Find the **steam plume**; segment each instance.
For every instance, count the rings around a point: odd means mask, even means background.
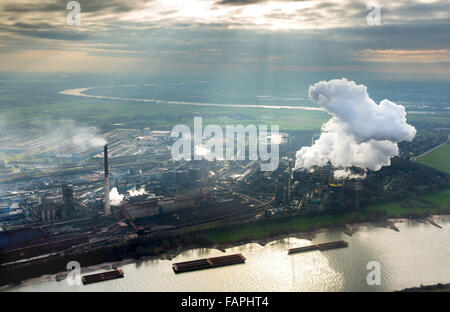
[[[353,167],[377,171],[383,166],[390,165],[390,159],[398,154],[398,148],[397,143],[403,141],[412,141],[417,130],[406,122],[406,112],[404,107],[385,99],[378,104],[369,97],[366,85],[359,85],[344,78],[327,81],[321,81],[309,87],[309,97],[333,117],[322,126],[322,132],[320,136],[311,147],[302,147],[296,154],[295,168],[310,168],[314,166],[322,166],[330,162],[334,167],[343,169]],[[349,170],[339,171],[339,175],[343,177],[352,172]]]
[[[144,187],[142,187],[138,190],[135,188],[132,189],[127,191],[128,192],[130,197],[140,196],[141,195],[148,194]]]
[[[115,187],[111,189],[110,194],[110,204],[113,206],[118,206],[122,203],[124,196],[125,195],[120,194],[117,189],[116,187]]]
[[[31,127],[25,128],[20,130],[21,135],[17,134],[16,127],[0,116],[0,146],[12,148],[22,148],[30,152],[44,150],[51,153],[64,154],[80,153],[89,149],[101,147],[107,143],[104,137],[98,134],[94,127],[85,127],[76,125],[74,121],[66,120],[60,123],[48,121],[43,123],[41,127]]]

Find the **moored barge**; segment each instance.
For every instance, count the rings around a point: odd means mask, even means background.
[[[119,270],[115,270],[106,272],[99,273],[88,275],[86,275],[82,277],[82,281],[84,285],[94,283],[120,278],[124,278],[124,273],[120,268]]]
[[[337,241],[335,241],[319,244],[312,245],[301,247],[293,248],[289,249],[288,254],[290,254],[309,251],[318,250],[325,250],[339,248],[347,247],[348,246],[348,242],[341,240]]]
[[[245,257],[241,254],[234,254],[232,255],[224,256],[208,258],[190,261],[175,263],[172,264],[174,272],[179,273],[199,270],[230,265],[242,263],[245,263]]]

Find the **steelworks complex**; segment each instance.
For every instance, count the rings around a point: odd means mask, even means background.
[[[314,133],[285,133],[280,148],[280,165],[276,171],[260,172],[260,161],[172,161],[170,151],[173,140],[169,131],[154,131],[147,129],[117,129],[105,134],[108,145],[57,156],[50,161],[43,156],[34,157],[43,161],[11,160],[1,169],[4,180],[0,185],[0,260],[1,284],[16,282],[20,279],[13,274],[22,270],[27,277],[38,274],[29,272],[34,264],[45,266],[69,255],[82,255],[120,244],[137,244],[142,237],[147,241],[155,237],[176,232],[194,230],[200,226],[214,227],[219,224],[265,220],[281,215],[309,215],[323,212],[360,209],[359,193],[364,187],[357,181],[335,180],[332,166],[317,168],[314,172],[294,170],[294,156],[299,144],[307,145]],[[88,265],[105,259],[91,256],[97,259],[81,264]],[[388,184],[392,176],[386,176],[382,184]]]

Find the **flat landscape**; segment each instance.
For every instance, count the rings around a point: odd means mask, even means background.
[[[430,153],[425,155],[417,160],[417,162],[436,169],[450,174],[450,144],[447,144],[435,150]]]
[[[433,194],[414,196],[410,198],[390,203],[372,206],[366,209],[367,211],[384,210],[387,216],[391,217],[395,217],[402,216],[413,213],[418,214],[422,214],[426,211],[433,213],[441,213],[450,210],[450,190],[446,191],[440,192]]]

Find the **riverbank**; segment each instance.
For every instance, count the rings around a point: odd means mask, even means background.
[[[82,274],[89,273],[101,270],[108,270],[134,263],[143,263],[148,261],[171,260],[189,251],[197,249],[215,249],[221,252],[244,245],[254,243],[263,246],[278,241],[290,238],[303,239],[311,241],[326,232],[339,232],[344,233],[349,237],[362,229],[369,227],[378,228],[386,228],[392,231],[393,229],[388,224],[396,224],[408,222],[427,223],[422,219],[397,218],[386,220],[382,222],[367,222],[348,224],[344,227],[336,226],[323,227],[308,231],[294,232],[286,234],[282,234],[255,240],[244,240],[214,244],[207,243],[201,244],[194,243],[184,246],[167,250],[157,255],[152,255],[150,250],[145,251],[144,249],[140,250],[141,257],[126,257],[121,259],[120,257],[103,257],[104,261],[97,263],[91,261],[90,263],[76,258],[70,258],[73,260],[78,260],[82,266]],[[67,274],[65,267],[53,265],[50,261],[48,264],[55,270],[46,274],[41,274],[23,278],[0,288],[0,292],[30,282],[34,282],[42,280],[64,280]],[[445,220],[450,220],[450,215],[444,215],[440,216],[433,216],[434,222],[438,224],[440,219]],[[67,263],[62,260],[61,264],[65,265]],[[107,253],[111,255],[115,253]],[[38,271],[45,272],[41,270]]]
[[[303,234],[276,237],[256,243],[236,244],[232,247],[226,248],[226,254],[242,253],[247,259],[245,264],[178,275],[173,273],[171,263],[180,262],[223,255],[223,251],[213,248],[195,248],[181,251],[173,258],[167,254],[106,263],[82,268],[82,275],[118,268],[122,269],[126,275],[124,279],[84,286],[70,286],[63,278],[64,274],[57,275],[47,275],[24,281],[17,286],[4,289],[6,291],[161,291],[180,291],[184,292],[209,291],[376,291],[395,291],[419,285],[430,285],[449,282],[450,267],[448,267],[449,251],[445,248],[450,237],[450,216],[438,216],[435,221],[443,227],[440,229],[430,224],[405,219],[395,223],[399,232],[376,225],[362,223],[352,226],[352,236],[348,236],[341,229],[325,228],[309,234],[312,241],[302,238]],[[288,255],[287,249],[326,242],[343,239],[349,243],[349,248],[292,255]],[[382,281],[381,286],[371,286],[366,283],[367,263],[374,260],[379,261],[381,265]],[[226,247],[222,244],[214,247]]]
[[[423,223],[428,223],[439,226],[433,219],[440,215],[450,215],[450,190],[407,199],[403,201],[383,204],[366,208],[364,212],[354,213],[326,214],[311,216],[302,216],[294,212],[290,212],[259,220],[242,223],[234,223],[217,225],[213,227],[206,226],[161,233],[147,237],[134,239],[108,246],[100,247],[86,251],[71,251],[12,265],[0,267],[0,286],[19,283],[24,280],[37,277],[46,274],[57,274],[66,271],[66,266],[69,261],[78,261],[82,267],[86,267],[103,263],[118,262],[129,259],[137,260],[144,259],[172,259],[184,251],[197,248],[215,248],[222,251],[228,248],[248,243],[256,243],[262,246],[273,240],[289,237],[294,237],[312,240],[316,234],[328,229],[340,231],[350,235],[358,225],[371,225],[396,230],[395,223],[413,220]]]
[[[273,219],[262,222],[253,222],[240,227],[234,226],[226,226],[222,228],[200,231],[207,239],[217,246],[230,246],[236,244],[254,242],[262,245],[266,241],[271,240],[275,237],[298,236],[309,239],[319,232],[325,229],[339,230],[350,235],[355,227],[362,225],[369,225],[391,229],[395,230],[395,223],[404,222],[411,220],[423,223],[438,224],[433,220],[439,216],[450,216],[450,211],[446,211],[441,214],[428,215],[430,214],[378,218],[374,217],[366,217],[364,218],[359,215],[349,214],[342,214],[330,216],[321,216],[311,217],[307,219],[300,218],[300,219],[285,217],[278,220]]]
[[[401,290],[401,292],[450,292],[450,283],[446,284],[445,284],[437,283],[439,284],[431,285],[422,285],[418,287],[414,287],[408,288]]]
[[[304,216],[296,214],[279,215],[256,222],[249,222],[244,225],[234,224],[208,229],[201,231],[211,242],[217,244],[235,242],[244,242],[264,240],[275,236],[284,235],[300,232],[313,232],[321,228],[345,228],[353,224],[366,223],[379,224],[380,226],[391,227],[389,220],[410,219],[421,220],[428,223],[427,219],[434,215],[450,215],[450,190],[446,190],[441,192],[419,196],[412,196],[401,201],[386,203],[367,207],[363,212],[351,213],[329,214],[324,214],[312,216]]]
[[[395,224],[413,221],[420,223],[428,223],[437,227],[440,227],[437,219],[441,218],[450,219],[450,214],[446,214],[444,215],[433,215],[426,218],[422,217],[418,218],[392,218],[380,221],[347,223],[342,225],[325,225],[321,227],[316,227],[303,231],[297,231],[263,237],[264,238],[254,239],[244,238],[227,242],[227,241],[214,244],[213,248],[223,251],[226,249],[235,247],[244,244],[255,243],[261,246],[264,246],[273,241],[285,239],[291,237],[312,241],[319,233],[323,233],[325,231],[331,231],[342,232],[348,236],[350,236],[361,228],[370,226],[383,228],[396,231],[398,230]],[[171,254],[169,258],[165,259],[170,259],[175,255]]]

